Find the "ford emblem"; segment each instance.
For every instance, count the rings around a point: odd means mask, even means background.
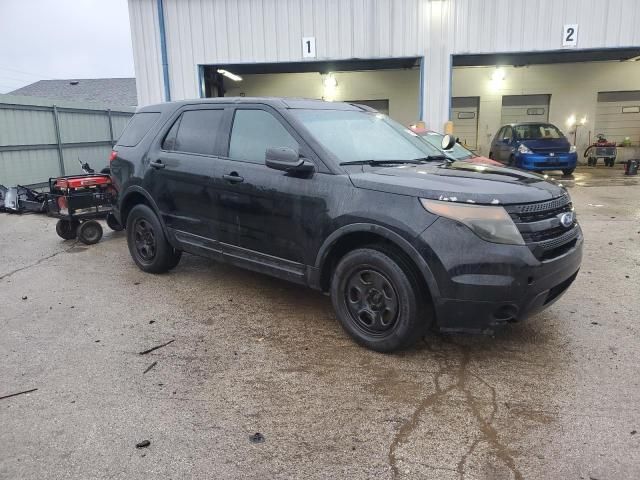
[[[568,228],[572,226],[574,222],[574,212],[566,212],[560,216],[560,222],[563,227]]]

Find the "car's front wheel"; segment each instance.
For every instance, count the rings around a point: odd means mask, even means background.
[[[564,176],[569,176],[574,173],[575,168],[570,168],[572,169],[566,169],[562,170]]]
[[[132,209],[127,218],[127,242],[131,256],[141,270],[151,273],[163,273],[176,266],[180,259],[182,252],[174,249],[167,240],[159,220],[151,208],[141,203]]]
[[[426,332],[431,321],[431,311],[423,300],[425,293],[420,291],[420,283],[413,269],[397,255],[392,252],[373,247],[354,250],[345,255],[339,262],[334,271],[331,284],[331,296],[335,312],[344,329],[360,344],[379,352],[391,352],[411,346]]]

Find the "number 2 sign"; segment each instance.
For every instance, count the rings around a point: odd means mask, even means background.
[[[562,37],[562,42],[563,47],[577,47],[578,31],[578,24],[568,24],[564,25]]]
[[[302,53],[303,58],[316,58],[316,44],[315,37],[302,37]]]

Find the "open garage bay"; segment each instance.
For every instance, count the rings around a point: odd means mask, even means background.
[[[354,345],[334,319],[328,297],[278,280],[186,255],[176,270],[166,275],[147,275],[138,270],[128,255],[124,234],[112,233],[92,247],[57,239],[54,220],[38,215],[0,215],[0,283],[2,303],[0,346],[0,397],[33,388],[37,391],[0,400],[0,478],[426,478],[449,479],[565,478],[632,479],[640,475],[640,388],[638,374],[640,252],[640,188],[636,177],[623,177],[620,168],[579,169],[569,184],[585,235],[585,258],[578,279],[561,300],[526,324],[514,325],[492,337],[430,336],[415,349],[396,355],[381,355]],[[151,442],[147,448],[135,448],[143,439]]]

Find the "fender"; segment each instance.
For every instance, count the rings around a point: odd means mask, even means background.
[[[315,263],[314,270],[318,277],[317,279],[318,285],[320,280],[320,273],[325,262],[335,243],[346,234],[357,232],[374,233],[388,240],[401,249],[414,261],[423,277],[429,289],[434,302],[440,297],[439,290],[434,276],[428,264],[415,248],[408,241],[398,234],[386,227],[375,224],[361,223],[356,223],[343,226],[331,233],[324,241],[317,254]]]

